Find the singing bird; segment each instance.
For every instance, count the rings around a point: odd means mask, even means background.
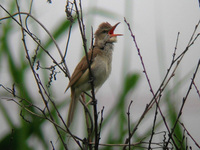
[[[94,36],[95,40],[93,48],[93,50],[89,50],[87,54],[89,59],[89,62],[91,62],[91,69],[95,91],[96,92],[102,85],[106,80],[110,74],[111,72],[111,67],[113,48],[113,43],[117,41],[117,36],[121,36],[123,34],[114,34],[114,31],[117,26],[120,22],[119,22],[113,26],[112,26],[107,22],[103,22],[105,23],[101,23],[96,31]],[[78,101],[82,92],[91,90],[91,86],[90,77],[89,67],[86,56],[84,56],[76,67],[70,79],[68,86],[66,90],[71,87],[71,102],[69,108],[67,123],[68,128],[69,127],[73,119],[74,112]]]

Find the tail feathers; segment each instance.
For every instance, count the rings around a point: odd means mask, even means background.
[[[68,128],[71,124],[73,119],[76,106],[79,99],[79,94],[78,97],[75,93],[74,89],[71,89],[71,102],[69,108],[67,122],[67,126]]]

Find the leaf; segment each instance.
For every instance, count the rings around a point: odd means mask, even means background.
[[[124,86],[123,95],[125,96],[132,90],[133,90],[137,83],[139,78],[139,74],[135,73],[127,75],[124,82]]]

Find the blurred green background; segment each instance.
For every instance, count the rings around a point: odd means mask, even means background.
[[[178,31],[180,34],[177,55],[181,53],[186,46],[199,19],[198,11],[198,3],[185,1],[181,2],[183,3],[170,1],[166,2],[150,1],[124,1],[120,0],[117,4],[114,0],[110,1],[82,1],[84,18],[89,48],[91,39],[91,25],[94,31],[101,22],[106,21],[111,22],[112,25],[121,20],[120,25],[116,32],[125,34],[115,45],[115,50],[113,58],[113,70],[109,79],[97,94],[99,112],[105,105],[101,137],[100,143],[123,144],[128,135],[128,122],[127,111],[131,100],[133,101],[130,112],[131,122],[131,129],[133,129],[146,106],[152,98],[137,52],[127,27],[123,20],[125,16],[130,24],[135,35],[143,57],[144,62],[154,90],[157,90],[166,73],[172,58]],[[59,140],[57,135],[55,129],[49,121],[32,115],[19,106],[10,99],[18,99],[7,91],[15,85],[16,96],[17,95],[43,109],[44,107],[30,69],[22,43],[22,37],[19,25],[11,19],[1,19],[9,15],[1,7],[0,10],[0,117],[0,149],[21,150],[28,149],[52,149],[51,140],[55,149],[65,149]],[[160,105],[167,120],[168,125],[172,128],[177,117],[183,98],[187,91],[199,57],[199,42],[191,48],[175,75],[165,90],[162,97]],[[65,8],[66,1],[60,2],[54,1],[50,4],[45,1],[38,1],[33,1],[32,11],[32,15],[39,19],[51,33],[64,53],[66,45],[68,32],[71,23],[66,19]],[[69,96],[70,92],[64,93],[68,80],[62,71],[56,68],[57,75],[48,89],[51,96],[55,101],[57,107],[63,116],[66,119],[67,108],[70,100]],[[200,111],[198,110],[200,103],[197,92],[193,90],[182,115],[186,118],[180,118],[198,143],[200,136],[198,128],[200,121],[196,116],[199,116]],[[73,24],[71,37],[66,59],[67,64],[71,73],[81,57],[84,53],[76,19]],[[151,135],[154,116],[155,116],[155,107],[153,107],[142,121],[132,139],[132,143],[136,143],[142,140],[148,142]],[[30,19],[29,24],[30,29],[40,40],[45,49],[59,62],[60,58],[52,41],[36,22]],[[180,124],[177,124],[174,133],[177,137],[175,141],[177,145],[183,148],[191,145],[195,149],[196,147],[193,141],[188,137],[187,143],[185,139],[186,134]],[[167,131],[159,114],[158,114],[155,128],[154,142],[162,142],[167,135]],[[47,56],[45,52],[40,49],[38,49],[37,59],[42,67],[49,67],[54,64],[51,59]],[[0,1],[0,5],[4,7],[11,14],[17,13],[16,1]],[[51,72],[46,69],[39,69],[38,72],[44,85],[48,85]],[[26,34],[30,56],[35,56],[36,45]],[[30,1],[19,1],[20,11],[29,12],[30,8]],[[77,129],[77,125],[75,123],[73,130],[77,135],[83,138],[86,134],[85,127]],[[59,118],[52,106],[51,111],[56,122],[60,123]],[[100,149],[121,149],[121,147],[104,146],[100,146]],[[144,143],[137,145],[137,149],[145,149],[149,145]],[[197,75],[196,83],[199,88],[200,79]],[[38,110],[30,107],[31,112],[38,113]],[[67,142],[75,144],[64,136]],[[28,105],[26,102],[22,101],[22,105]],[[78,124],[84,122],[77,119]],[[18,15],[14,17],[18,20]]]

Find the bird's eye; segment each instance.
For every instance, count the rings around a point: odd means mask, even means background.
[[[103,30],[102,33],[108,33],[108,31],[107,30]]]

